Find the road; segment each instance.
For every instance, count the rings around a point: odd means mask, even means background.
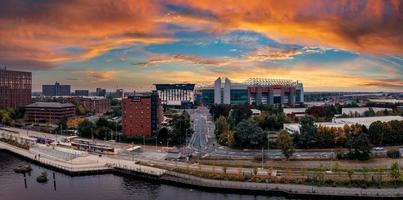
[[[214,135],[214,123],[207,107],[201,107],[191,110],[186,110],[190,115],[193,125],[194,133],[191,138],[188,147],[189,148],[196,152],[200,152],[201,154],[206,155],[221,157],[253,157],[257,155],[261,155],[262,150],[250,149],[244,149],[244,150],[229,148],[229,147],[218,144]],[[300,158],[329,158],[335,156],[335,153],[330,150],[297,150],[293,157]],[[264,150],[264,154],[269,157],[279,159],[284,157],[281,150],[275,149],[267,151],[268,149]]]

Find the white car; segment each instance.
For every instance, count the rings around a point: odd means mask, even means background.
[[[384,150],[384,148],[382,147],[375,147],[374,150],[379,151]]]

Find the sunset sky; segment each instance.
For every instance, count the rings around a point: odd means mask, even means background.
[[[230,1],[214,0],[193,1],[177,0],[167,1],[115,0],[10,0],[0,2],[0,64],[12,69],[33,71],[33,90],[40,90],[41,85],[58,81],[63,84],[71,84],[73,89],[86,89],[95,90],[96,86],[111,90],[122,88],[129,90],[150,90],[153,83],[173,83],[190,82],[204,85],[209,84],[219,76],[226,76],[236,82],[241,82],[250,77],[293,79],[303,81],[306,91],[403,91],[403,1],[399,0],[382,1],[378,0],[261,0]]]

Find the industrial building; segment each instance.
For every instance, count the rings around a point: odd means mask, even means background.
[[[194,104],[195,98],[194,90],[195,86],[195,84],[189,84],[185,83],[187,84],[154,84],[161,100],[161,104],[164,105],[170,106],[185,107],[185,108],[190,107]]]
[[[71,86],[69,85],[59,85],[61,84],[57,82],[53,85],[42,85],[42,95],[45,96],[71,96]]]
[[[261,79],[255,78],[249,79],[243,83],[232,83],[230,79],[226,78],[223,78],[224,83],[222,83],[222,78],[217,78],[214,83],[214,87],[205,87],[201,89],[201,100],[205,105],[218,104],[233,104],[238,105],[242,104],[271,105],[286,105],[294,106],[292,105],[303,103],[304,99],[303,94],[304,96],[303,84],[297,81],[274,79]]]
[[[372,107],[352,107],[350,108],[342,108],[342,115],[357,116],[361,116],[365,115],[365,112],[370,111],[371,108],[375,113],[380,112],[384,112],[385,110],[389,112],[392,112],[392,109],[390,108]]]
[[[26,116],[31,119],[36,123],[40,121],[44,121],[52,123],[56,123],[59,120],[63,118],[69,118],[75,116],[76,109],[75,105],[74,105],[70,103],[48,102],[37,102],[26,106]]]
[[[123,134],[130,137],[139,136],[143,136],[150,137],[156,135],[159,129],[160,129],[163,118],[161,103],[158,93],[154,91],[150,93],[139,93],[122,100],[122,130]]]
[[[332,122],[318,122],[314,124],[317,126],[331,127],[338,128],[342,128],[346,125],[350,126],[354,124],[358,124],[366,126],[368,128],[374,122],[379,121],[383,122],[387,122],[395,120],[399,120],[399,121],[403,120],[403,117],[399,116],[377,116],[375,117],[364,117],[344,118],[334,118]],[[283,129],[287,130],[289,133],[294,134],[299,134],[300,132],[300,124],[298,123],[287,123],[283,125]]]
[[[0,68],[0,108],[10,108],[14,109],[18,107],[22,107],[27,105],[31,103],[32,81],[32,72],[26,72],[10,70]]]

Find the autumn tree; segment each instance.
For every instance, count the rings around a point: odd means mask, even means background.
[[[288,159],[295,151],[293,140],[292,138],[287,131],[283,130],[281,130],[277,138],[276,142],[278,146],[282,151],[285,157]]]

